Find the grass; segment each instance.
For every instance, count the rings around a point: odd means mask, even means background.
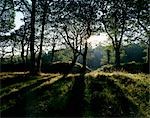
[[[149,100],[150,82],[150,75],[142,74],[132,74],[125,72],[114,72],[110,73],[99,71],[98,70],[86,74],[85,76],[78,74],[70,74],[64,78],[61,74],[43,74],[34,77],[28,76],[28,73],[2,73],[0,74],[2,78],[0,79],[1,83],[0,95],[1,103],[0,110],[2,114],[2,117],[12,116],[13,117],[17,116],[20,117],[22,116],[27,117],[73,117],[83,116],[84,117],[150,117],[150,104]]]
[[[130,108],[131,110],[127,115],[128,116],[129,114],[130,118],[132,115],[138,117],[142,116],[146,117],[150,117],[150,109],[149,111],[150,105],[149,99],[150,97],[150,87],[149,89],[150,83],[150,75],[140,74],[131,74],[123,72],[103,73],[105,72],[97,71],[93,71],[95,72],[88,73],[86,76],[91,78],[93,78],[89,80],[93,82],[93,80],[96,84],[100,83],[102,84],[97,85],[98,87],[101,86],[100,93],[99,91],[98,93],[102,94],[103,92],[103,90],[108,92],[104,92],[105,93],[107,94],[105,100],[109,99],[110,96],[114,95],[117,97],[115,94],[121,91],[119,94],[120,94],[126,98],[132,106],[130,106],[134,108]],[[114,93],[111,95],[109,91],[115,89],[116,87],[118,88],[116,92],[115,90]],[[103,79],[107,80],[107,82],[106,87],[105,85],[105,82],[101,79]],[[117,101],[112,99],[111,102],[111,104],[114,101]],[[108,83],[110,80],[113,84]],[[136,111],[132,111],[133,110],[131,109],[136,109]],[[114,107],[117,106],[118,102],[117,103]],[[103,86],[105,86],[103,88],[101,87]],[[102,96],[99,98],[103,98]],[[108,88],[113,87],[110,89]],[[95,85],[94,88],[96,87]],[[121,116],[124,114],[120,115]],[[102,81],[103,83],[101,83]],[[122,97],[121,99],[123,99]],[[125,102],[124,100],[123,102]],[[108,115],[107,113],[106,115]],[[126,114],[124,115],[126,116]],[[89,84],[88,85],[89,87]],[[108,90],[105,90],[106,89]],[[131,115],[130,113],[131,112]]]

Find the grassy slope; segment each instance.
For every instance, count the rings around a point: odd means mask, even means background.
[[[120,72],[109,73],[105,73],[100,71],[94,71],[87,74],[83,77],[82,75],[76,74],[69,75],[65,78],[59,74],[44,74],[40,76],[32,77],[27,74],[19,73],[1,73],[1,80],[0,78],[1,84],[0,94],[1,104],[0,109],[3,116],[92,116],[111,116],[115,117],[118,116],[122,117],[123,116],[132,117],[136,116],[137,117],[141,116],[144,117],[150,117],[150,112],[149,107],[150,109],[149,95],[150,87],[149,89],[150,83],[150,75],[138,74],[132,74]]]
[[[91,109],[96,109],[96,112],[101,113],[98,115],[103,116],[133,116],[139,117],[140,116],[148,117],[150,116],[150,112],[149,107],[150,109],[149,95],[150,87],[149,89],[150,83],[150,75],[138,74],[133,74],[118,72],[111,73],[107,73],[95,71],[90,73],[86,75],[88,79],[86,80],[88,84],[87,85],[87,90],[86,95],[90,97],[88,99],[90,106],[94,106],[95,107]],[[95,105],[90,101],[94,101]],[[102,107],[101,108],[101,109],[98,108]]]

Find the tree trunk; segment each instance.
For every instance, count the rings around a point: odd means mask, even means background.
[[[47,9],[47,0],[45,3],[43,14],[42,25],[41,38],[40,45],[40,49],[37,62],[37,72],[40,73],[41,72],[42,58],[42,50],[43,44],[44,32],[46,20],[45,21]]]
[[[2,51],[1,60],[0,64],[3,64],[4,61],[5,51],[4,47],[2,47]]]
[[[110,50],[107,50],[107,64],[110,64]]]
[[[36,0],[32,0],[32,4],[31,19],[31,28],[30,43],[30,51],[31,55],[30,62],[31,60],[30,64],[31,62],[30,69],[30,74],[34,75],[36,71],[35,62],[35,56],[34,49],[35,35],[35,12],[36,4]]]
[[[148,69],[149,69],[148,73],[150,74],[150,40],[149,38],[148,47]]]
[[[24,37],[21,42],[22,51],[21,52],[21,56],[23,64],[25,64],[24,53]]]
[[[51,58],[51,64],[53,62],[55,50],[55,45],[53,45]]]
[[[77,57],[77,53],[74,53],[72,61],[68,69],[67,68],[67,73],[65,74],[67,74],[72,71],[73,67],[75,66],[78,55]]]
[[[85,47],[83,55],[83,66],[81,72],[84,74],[86,71],[86,60],[88,47],[87,45],[87,41],[86,39]]]
[[[70,70],[73,70],[71,69],[75,66],[77,58],[78,57],[77,54],[76,55],[75,53],[72,61]]]
[[[23,64],[25,64],[25,60],[24,51],[25,53],[24,46],[24,42],[26,38],[26,21],[25,24],[24,29],[24,33],[23,37],[21,41],[22,51],[21,52],[21,56]]]
[[[26,57],[26,65],[28,63],[28,59],[29,51],[29,41],[27,41],[27,43],[26,54],[25,59]]]
[[[13,41],[13,45],[12,49],[11,53],[12,51],[11,62],[12,64],[13,62],[14,54],[15,42],[16,41]]]
[[[120,65],[120,48],[116,47],[118,48],[115,48],[115,63],[116,67],[119,67]]]

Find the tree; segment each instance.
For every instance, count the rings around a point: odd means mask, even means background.
[[[75,64],[77,59],[80,54],[82,54],[81,52],[81,48],[83,43],[82,41],[82,37],[80,33],[81,33],[80,27],[77,27],[80,25],[76,22],[77,23],[73,22],[75,23],[71,23],[71,25],[67,24],[68,25],[63,27],[64,33],[63,35],[60,31],[61,36],[62,36],[66,43],[71,49],[73,53],[73,57],[71,65],[69,70],[71,70]]]
[[[35,54],[34,49],[35,35],[35,19],[36,15],[35,17],[36,7],[36,0],[32,0],[32,4],[31,17],[31,27],[30,42],[30,51],[31,57],[30,62],[31,60],[30,64],[31,62],[30,69],[30,74],[36,74],[35,61]]]
[[[128,1],[129,3],[128,7],[130,11],[129,13],[128,11],[129,21],[128,19],[129,24],[127,30],[129,31],[126,34],[127,37],[129,37],[128,41],[132,42],[131,43],[136,41],[137,42],[139,41],[146,44],[147,46],[147,61],[149,68],[149,74],[150,72],[150,36],[149,21],[150,23],[149,15],[150,17],[149,6],[150,2],[146,0],[130,0]]]
[[[68,43],[73,50],[75,61],[76,59],[76,58],[79,54],[80,51],[78,51],[79,49],[81,50],[80,46],[77,45],[83,45],[82,50],[83,52],[81,54],[83,58],[83,63],[82,72],[85,73],[86,69],[86,59],[88,47],[88,43],[87,40],[91,35],[93,27],[94,26],[97,15],[96,14],[98,8],[97,5],[98,1],[90,0],[91,1],[83,0],[74,0],[67,3],[65,11],[65,17],[64,15],[63,20],[66,16],[67,20],[65,27],[63,28],[66,34],[67,38],[66,42]],[[67,29],[70,24],[72,28],[68,28],[70,29],[68,33]],[[69,40],[71,40],[71,43],[69,43]],[[80,43],[77,42],[79,41]],[[71,45],[72,42],[72,47]],[[75,49],[74,47],[75,45]]]
[[[31,6],[27,0],[16,0],[18,1],[14,1],[15,7],[16,12],[21,12],[23,15],[23,19],[20,19],[24,22],[24,26],[23,24],[18,30],[15,30],[15,32],[19,41],[20,41],[21,45],[21,55],[22,61],[24,64],[27,63],[29,55],[28,56],[29,52],[29,45],[30,41],[29,40],[29,36],[31,32],[31,25],[30,27],[31,23],[31,19],[30,21],[31,13]],[[26,51],[26,56],[25,54]]]
[[[115,64],[118,68],[120,65],[120,51],[123,39],[124,32],[126,31],[126,25],[127,15],[127,11],[126,13],[127,6],[124,1],[109,1],[108,3],[107,1],[107,6],[103,7],[102,10],[103,13],[102,18],[102,22],[104,26],[104,28],[105,30],[112,42],[114,50],[115,50]]]
[[[43,6],[42,4],[43,9],[42,18],[42,28],[41,32],[40,45],[40,50],[38,55],[37,64],[37,72],[41,73],[39,72],[41,72],[41,67],[42,61],[41,63],[42,59],[42,49],[43,45],[44,33],[45,27],[47,16],[47,12],[49,4],[49,1],[47,0],[45,0],[43,4],[42,2]]]
[[[150,22],[149,15],[150,17],[149,6],[150,2],[146,0],[141,0],[143,1],[139,0],[136,2],[137,19],[138,23],[142,28],[144,31],[146,35],[145,34],[145,38],[147,38],[147,42],[145,39],[145,41],[147,44],[147,49],[148,49],[147,53],[148,57],[147,55],[147,60],[149,68],[149,74],[150,72],[150,28],[148,27]]]
[[[125,55],[123,59],[125,63],[135,61],[137,63],[143,63],[144,61],[143,56],[144,58],[146,54],[144,52],[144,47],[141,46],[141,44],[137,44],[133,43],[134,44],[131,44],[124,46]],[[135,50],[137,51],[134,51]]]

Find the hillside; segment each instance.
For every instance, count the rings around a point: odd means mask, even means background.
[[[105,73],[101,71],[95,71],[88,73],[84,76],[79,74],[71,74],[66,77],[60,74],[41,74],[43,75],[33,77],[28,75],[28,73],[17,72],[11,73],[0,73],[1,77],[0,81],[1,83],[0,96],[1,104],[0,109],[2,117],[11,116],[18,116],[43,117],[47,116],[52,117],[73,116],[96,117],[150,117],[150,112],[149,107],[150,109],[149,95],[150,87],[149,89],[150,83],[150,75],[140,74],[132,74],[120,72]]]

